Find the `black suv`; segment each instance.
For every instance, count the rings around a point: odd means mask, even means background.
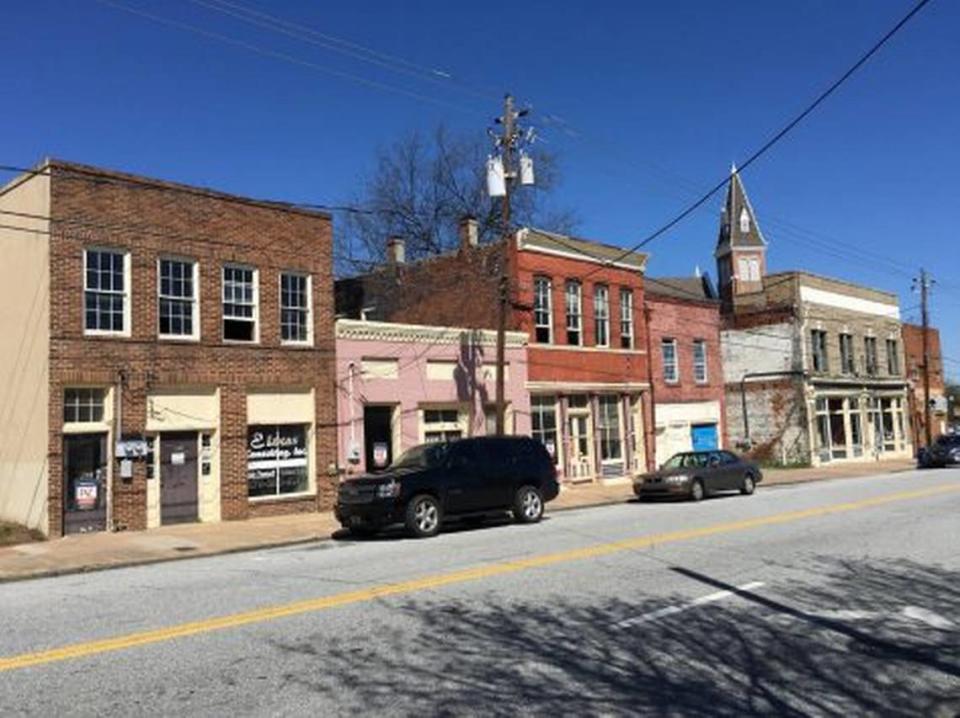
[[[402,524],[416,537],[435,536],[445,518],[477,516],[511,511],[518,522],[535,524],[542,516],[545,502],[553,499],[560,493],[553,461],[541,443],[529,437],[485,437],[459,440],[448,444],[423,444],[409,449],[384,472],[347,479],[340,484],[335,516],[341,524],[355,534],[371,534],[389,526]]]
[[[960,464],[960,434],[946,434],[938,437],[930,448],[921,448],[918,453],[918,468],[924,468],[945,467],[949,465]]]

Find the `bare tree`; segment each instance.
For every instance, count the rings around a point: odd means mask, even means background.
[[[354,273],[360,268],[384,260],[386,238],[393,236],[404,237],[408,259],[418,259],[449,251],[458,245],[457,225],[461,216],[470,215],[478,220],[480,242],[486,242],[500,237],[500,201],[491,201],[486,192],[486,159],[491,147],[482,135],[455,134],[440,125],[431,135],[413,132],[378,152],[374,171],[364,182],[351,204],[368,211],[347,214],[343,232],[338,233],[337,262],[338,274]],[[558,162],[551,153],[535,150],[536,186],[519,188],[512,197],[513,223],[518,226],[531,225],[558,232],[569,232],[577,223],[572,211],[551,209],[548,196],[559,180]]]

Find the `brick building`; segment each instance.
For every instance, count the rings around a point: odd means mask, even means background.
[[[0,189],[1,241],[6,256],[0,266],[0,393],[0,516],[53,534],[106,529],[139,529],[181,521],[215,521],[330,508],[335,485],[330,473],[336,458],[331,250],[331,220],[328,215],[60,161],[50,161]]]
[[[724,319],[722,338],[728,436],[734,443],[750,447],[755,456],[775,463],[821,463],[904,457],[912,455],[911,428],[906,420],[908,396],[898,300],[894,294],[800,271],[766,273],[766,243],[737,172],[731,175],[716,251]]]
[[[626,477],[646,468],[648,455],[645,412],[648,377],[645,322],[643,318],[645,254],[631,253],[624,256],[621,248],[531,229],[522,229],[507,243],[477,244],[475,223],[466,219],[461,227],[461,245],[458,251],[415,263],[403,263],[401,240],[393,240],[390,265],[364,276],[337,282],[337,312],[341,315],[386,321],[486,329],[496,328],[498,307],[498,274],[503,261],[508,261],[511,301],[507,328],[527,333],[527,384],[530,394],[530,423],[532,434],[543,441],[556,460],[561,476],[574,482]]]
[[[925,445],[926,429],[926,413],[924,409],[924,398],[925,394],[923,375],[924,354],[923,349],[923,326],[905,323],[902,327],[906,374],[910,384],[909,404],[910,422],[918,448]],[[946,431],[948,419],[948,403],[945,388],[945,382],[939,330],[928,326],[927,332],[928,350],[930,361],[929,381],[931,409],[931,439],[935,439]]]
[[[725,448],[725,424],[724,411],[725,393],[720,343],[721,320],[719,299],[710,279],[703,277],[646,278],[645,302],[650,344],[651,390],[654,406],[655,446],[655,462],[658,466],[675,453],[683,451]]]

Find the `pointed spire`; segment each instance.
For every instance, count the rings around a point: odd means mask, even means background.
[[[728,183],[725,205],[721,214],[720,227],[715,254],[718,257],[737,248],[763,249],[766,244],[742,181],[735,164],[731,164],[731,177]]]

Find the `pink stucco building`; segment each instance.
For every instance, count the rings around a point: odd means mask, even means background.
[[[341,319],[336,324],[339,467],[347,476],[385,467],[404,450],[417,444],[492,433],[495,421],[496,335],[493,331]],[[527,376],[526,335],[521,332],[507,332],[505,386],[508,434],[530,435],[531,426]]]

